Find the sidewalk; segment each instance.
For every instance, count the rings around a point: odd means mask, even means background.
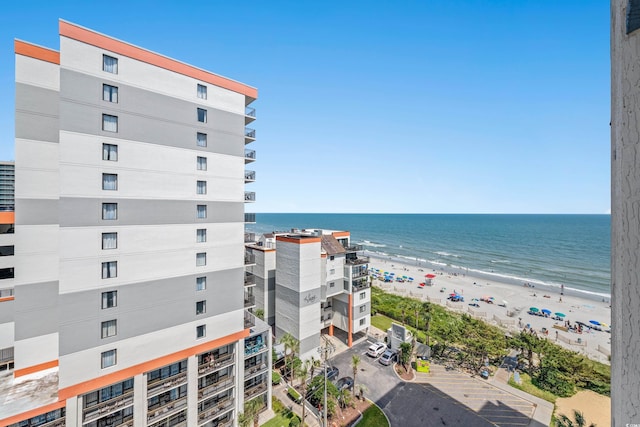
[[[282,383],[276,386],[273,386],[272,391],[273,397],[274,397],[281,401],[284,406],[289,408],[302,419],[302,406],[294,402],[288,397],[287,392],[287,386],[283,379]],[[305,424],[310,427],[320,427],[320,424],[317,419],[313,412],[310,410],[307,404]],[[266,422],[268,418],[263,421],[261,417],[260,423]]]

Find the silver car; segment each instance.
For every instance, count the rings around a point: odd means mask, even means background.
[[[390,349],[387,349],[378,361],[382,364],[386,366],[387,366],[396,360],[397,356],[396,352]]]

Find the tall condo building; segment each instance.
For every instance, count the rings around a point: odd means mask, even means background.
[[[263,310],[265,320],[274,327],[277,340],[287,332],[300,341],[300,354],[303,359],[318,355],[322,332],[330,335],[339,334],[351,347],[354,335],[367,331],[370,325],[371,299],[368,269],[369,258],[361,255],[363,246],[351,244],[350,232],[346,231],[308,229],[289,232],[276,232],[263,235],[253,244],[249,244],[248,248],[256,257],[256,264],[250,267],[247,275],[255,285],[252,291],[256,307]]]
[[[246,400],[259,399],[270,407],[271,329],[246,311],[245,269],[252,261],[244,246],[245,202],[256,200],[254,193],[245,191],[245,183],[255,180],[255,173],[245,170],[245,163],[255,160],[255,152],[244,147],[255,140],[255,132],[245,126],[256,118],[251,104],[257,97],[257,89],[65,21],[59,21],[60,51],[15,41],[16,83],[16,185],[15,234],[10,234],[14,219],[0,215],[3,244],[16,246],[6,271],[0,282],[0,397],[0,426],[233,426]]]
[[[640,423],[640,341],[637,334],[640,323],[640,223],[639,219],[640,193],[640,166],[638,162],[640,155],[640,124],[637,118],[640,113],[640,87],[637,83],[640,78],[640,0],[611,0],[611,123],[611,198],[612,252],[611,265],[612,323],[611,346],[611,377],[612,427],[618,427]]]

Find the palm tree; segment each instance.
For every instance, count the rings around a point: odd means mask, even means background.
[[[300,379],[300,383],[302,400],[302,421],[301,425],[304,425],[305,416],[306,408],[306,379],[309,372],[309,368],[311,364],[311,360],[307,360],[300,366],[298,368],[296,372],[299,379]]]
[[[569,418],[563,414],[559,416],[556,420],[556,427],[582,427],[586,426],[586,421],[583,414],[579,410],[574,410],[574,417],[575,423]],[[591,423],[588,427],[596,427],[595,423]]]
[[[281,343],[285,345],[285,366],[286,364],[287,354],[287,350],[289,350],[290,375],[291,381],[293,381],[294,375],[294,359],[296,354],[299,350],[300,346],[300,342],[294,336],[287,332],[281,339]]]
[[[419,326],[419,315],[422,310],[422,304],[418,301],[411,301],[410,303],[410,307],[412,310],[414,314],[415,318],[415,326],[417,330]]]
[[[241,427],[249,427],[253,423],[254,427],[259,427],[259,417],[260,411],[264,405],[257,397],[253,399],[248,401],[244,405],[244,409],[243,413],[239,415],[238,421]]]
[[[364,396],[367,391],[368,394],[369,389],[363,384],[359,384],[358,387],[359,395],[360,399],[365,400],[365,398]],[[354,388],[355,390],[355,387]]]
[[[353,371],[353,393],[355,397],[356,383],[356,377],[358,369],[359,363],[360,365],[361,360],[359,356],[354,354],[353,356],[352,354],[352,363],[351,363]]]
[[[429,332],[431,317],[431,303],[425,301],[422,305],[422,311],[424,314],[424,318],[425,326],[424,324],[425,336],[425,344],[429,346]]]
[[[320,366],[320,360],[316,359],[312,356],[311,357],[309,360],[310,362],[309,366],[310,378],[312,378],[314,377],[315,369]]]
[[[408,308],[408,304],[405,302],[401,302],[399,306],[401,312],[402,322],[403,327],[405,324],[405,322],[406,312]]]

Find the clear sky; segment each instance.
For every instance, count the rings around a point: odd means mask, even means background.
[[[559,0],[285,1],[64,1],[2,2],[0,27],[0,159],[14,159],[14,37],[58,49],[58,17],[259,88],[259,99],[255,102],[257,141],[248,146],[256,150],[258,161],[247,166],[257,172],[257,182],[246,186],[257,193],[258,202],[246,211],[269,212],[540,213],[607,213],[610,206],[610,124],[609,1],[600,0]]]

